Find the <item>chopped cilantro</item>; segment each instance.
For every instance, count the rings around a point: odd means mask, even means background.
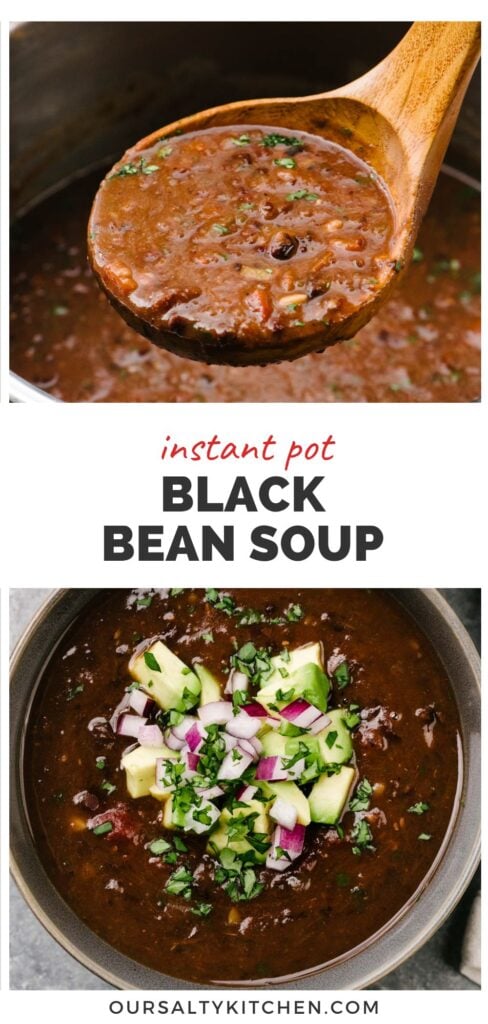
[[[369,809],[371,797],[373,792],[373,787],[367,778],[363,778],[357,786],[354,797],[349,802],[349,810],[356,812],[367,810]]]
[[[191,912],[196,916],[205,917],[209,916],[212,911],[212,904],[201,901],[191,908]]]
[[[423,801],[419,801],[407,809],[407,812],[413,814],[417,815],[421,815],[426,812],[429,808],[429,804]]]
[[[343,689],[349,684],[350,680],[350,672],[349,667],[347,661],[343,661],[334,671],[334,677],[337,683],[339,690]]]
[[[108,780],[104,780],[101,784],[100,788],[106,792],[108,796],[109,795],[116,791],[116,786],[109,781]]]
[[[182,839],[176,834],[173,839],[173,843],[176,850],[183,853],[188,852],[188,848]]]
[[[103,835],[108,834],[113,831],[113,823],[110,821],[106,821],[97,826],[92,829],[93,834],[99,836]]]
[[[167,852],[171,849],[171,844],[161,837],[160,839],[157,839],[150,843],[148,848],[154,856],[159,856]]]
[[[292,604],[285,612],[285,616],[288,622],[296,622],[301,620],[304,616],[304,612],[302,608],[299,604]]]
[[[84,690],[84,684],[80,684],[75,687],[68,690],[66,698],[68,702],[72,701],[75,697],[81,694]]]
[[[266,148],[273,148],[279,145],[284,145],[288,147],[301,147],[302,144],[298,138],[291,136],[286,136],[276,133],[271,133],[264,136],[259,144]]]
[[[154,654],[150,651],[146,651],[144,654],[144,661],[147,667],[151,670],[156,672],[161,673],[161,668]]]
[[[188,869],[182,866],[171,874],[165,886],[165,891],[172,895],[179,895],[188,900],[190,899],[192,894],[193,876]]]
[[[145,175],[149,175],[161,169],[158,165],[148,163],[146,158],[142,157],[137,163],[129,162],[123,165],[116,171],[109,175],[108,180],[116,178],[135,175],[141,173]]]
[[[212,605],[217,610],[219,610],[230,616],[235,612],[235,601],[229,596],[220,594],[215,588],[208,588],[205,593],[205,600]]]
[[[315,193],[309,192],[305,189],[302,189],[295,192],[289,193],[286,197],[287,201],[301,200],[303,199],[310,202],[314,202],[318,200],[319,196]]]
[[[359,705],[355,704],[350,704],[348,709],[344,711],[343,719],[348,729],[353,730],[360,723],[361,719],[359,712]]]
[[[360,819],[355,824],[352,831],[351,836],[354,842],[352,849],[353,855],[360,856],[364,851],[374,852],[375,848],[372,842],[373,837],[370,826],[365,819]]]
[[[276,159],[273,162],[275,165],[289,169],[292,169],[296,167],[296,163],[294,159],[290,157],[286,157],[282,158]]]

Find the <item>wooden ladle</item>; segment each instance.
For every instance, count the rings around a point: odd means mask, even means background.
[[[131,152],[143,151],[165,136],[228,125],[265,125],[305,131],[342,144],[366,161],[383,180],[391,196],[395,213],[395,228],[391,240],[391,272],[371,299],[343,319],[323,326],[317,335],[289,338],[285,334],[266,346],[253,347],[237,336],[223,344],[208,332],[190,339],[156,329],[115,296],[97,269],[93,242],[89,240],[90,259],[102,285],[118,310],[132,326],[158,344],[181,355],[205,361],[246,365],[292,359],[311,351],[318,351],[339,340],[352,337],[375,313],[388,296],[403,267],[409,263],[419,227],[427,207],[464,95],[480,54],[480,22],[418,22],[413,25],[391,54],[360,78],[345,86],[327,93],[297,98],[264,99],[232,103],[207,110],[179,120],[141,140]]]

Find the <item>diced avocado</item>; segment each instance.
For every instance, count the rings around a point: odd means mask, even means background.
[[[121,766],[126,771],[126,783],[129,794],[133,799],[149,795],[151,786],[155,783],[156,762],[159,758],[170,759],[177,759],[179,754],[164,745],[156,747],[146,747],[140,746],[125,755],[122,759]]]
[[[163,813],[163,817],[162,821],[164,828],[173,830],[177,827],[173,821],[173,799],[171,795],[170,798],[164,802],[164,806]]]
[[[189,709],[197,702],[201,689],[200,681],[193,671],[184,664],[162,641],[158,640],[136,657],[131,659],[129,670],[133,678],[139,683],[143,690],[149,694],[163,710],[175,709],[184,711]]]
[[[260,703],[272,714],[276,714],[282,708],[300,698],[313,705],[322,712],[326,711],[330,683],[324,671],[315,663],[309,663],[302,666],[284,678],[278,673],[273,673],[271,680],[256,694],[256,700]]]
[[[344,719],[344,711],[341,709],[336,709],[328,712],[328,716],[331,720],[330,724],[316,736],[319,746],[321,761],[325,764],[335,763],[338,764],[343,764],[347,762],[351,759],[353,752],[353,744],[350,730],[348,729]]]
[[[275,730],[271,729],[261,736],[262,752],[262,756],[268,757],[271,756],[284,756],[287,750],[287,738],[283,736]]]
[[[161,802],[165,802],[171,797],[171,793],[166,790],[161,790],[156,784],[150,785],[149,793],[150,795]]]
[[[316,823],[332,825],[336,824],[339,820],[347,803],[356,775],[355,769],[350,766],[343,766],[337,774],[328,776],[324,774],[313,786],[308,799],[311,815],[311,820]]]
[[[239,854],[243,854],[253,850],[257,862],[262,863],[266,860],[267,851],[255,849],[245,836],[241,837],[237,836],[229,837],[229,826],[231,822],[237,823],[240,818],[244,818],[249,814],[254,813],[258,814],[252,825],[252,832],[269,835],[271,828],[271,824],[267,810],[269,805],[257,800],[246,801],[246,807],[236,808],[231,812],[227,807],[222,810],[217,827],[210,835],[207,844],[207,852],[213,855],[218,855],[223,848],[228,848]]]
[[[283,653],[276,655],[271,658],[271,663],[274,670],[266,681],[266,685],[276,683],[283,684],[287,677],[285,673],[290,675],[307,664],[315,664],[324,672],[323,646],[321,642],[316,643],[309,643],[288,652],[283,657]]]
[[[309,804],[307,798],[294,782],[270,782],[261,784],[261,788],[264,795],[276,798],[280,798],[294,806],[297,812],[297,823],[307,826],[311,820]]]
[[[203,665],[198,663],[194,665],[195,672],[201,684],[200,704],[204,705],[208,703],[219,701],[222,699],[222,689],[216,677]]]

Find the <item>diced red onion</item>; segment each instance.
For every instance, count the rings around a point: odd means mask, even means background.
[[[265,718],[267,717],[269,713],[262,705],[254,701],[244,705],[242,709],[246,714],[252,717]],[[279,725],[279,719],[278,722]]]
[[[203,745],[205,738],[205,731],[202,724],[197,720],[195,720],[190,729],[185,733],[185,742],[189,745],[190,751],[195,752]]]
[[[198,707],[198,714],[201,721],[204,725],[210,725],[215,724],[220,725],[224,725],[233,718],[233,707],[231,702],[225,701],[214,701]]]
[[[239,670],[233,669],[230,673],[228,677],[224,693],[232,694],[238,691],[243,691],[247,692],[249,685],[249,677]]]
[[[305,836],[305,826],[296,823],[293,829],[288,829],[279,824],[275,830],[272,837],[272,844],[267,857],[266,866],[273,870],[283,871],[290,866],[290,862],[300,856],[303,851]],[[286,852],[287,856],[276,857],[278,847]]]
[[[241,711],[226,723],[226,732],[241,739],[249,739],[257,733],[261,727],[259,719],[250,717],[245,714]]]
[[[129,706],[138,714],[142,716],[149,717],[153,714],[157,706],[155,701],[148,697],[143,690],[136,688],[130,692],[129,699]]]
[[[269,813],[271,818],[286,829],[293,830],[297,822],[297,811],[295,805],[279,797],[275,799]]]
[[[285,850],[292,859],[298,858],[303,851],[306,830],[304,825],[296,824],[293,829],[289,829],[280,825],[277,826],[273,838],[273,846],[278,846]]]
[[[224,781],[230,781],[241,777],[244,772],[252,762],[252,757],[238,746],[224,757],[218,772],[218,779]],[[235,759],[235,752],[238,751],[240,755],[239,759]]]
[[[251,801],[255,795],[258,791],[257,787],[251,786],[242,786],[237,790],[236,795],[237,800],[247,802]]]
[[[100,801],[96,795],[91,793],[87,790],[83,790],[75,795],[72,802],[76,805],[82,805],[92,812],[96,811],[99,806]]]
[[[207,788],[197,788],[196,792],[205,799],[212,800],[216,799],[224,795],[224,791],[219,785],[215,785]]]
[[[269,869],[279,871],[281,872],[285,870],[290,866],[290,862],[287,857],[281,856],[280,858],[276,858],[269,852],[266,859],[266,867]]]
[[[279,729],[281,723],[280,719],[275,718],[270,716],[267,716],[263,723],[269,727],[276,730]]]
[[[185,741],[177,738],[174,733],[172,729],[168,729],[165,734],[165,742],[168,747],[173,750],[178,751],[182,749],[185,745]]]
[[[270,756],[261,759],[258,764],[256,770],[256,779],[264,781],[285,781],[289,779],[289,775],[288,770],[284,769],[282,763],[282,758],[278,756]]]
[[[187,751],[185,756],[187,767],[189,771],[197,773],[200,759],[199,755],[189,750]]]
[[[184,741],[186,737],[186,734],[188,731],[197,720],[195,716],[184,716],[182,722],[176,725],[172,726],[172,730],[176,738]]]
[[[248,742],[251,744],[258,756],[260,756],[263,750],[263,746],[261,742],[256,735],[250,738]]]
[[[98,716],[91,719],[88,724],[87,728],[91,732],[99,726],[108,725],[107,719],[102,716]]]
[[[147,719],[138,716],[125,713],[122,713],[118,718],[116,726],[116,731],[117,735],[128,736],[132,736],[139,740],[139,733],[142,727],[146,725]]]
[[[243,738],[239,740],[239,745],[241,749],[242,749],[251,756],[254,763],[256,763],[259,759],[259,755],[254,748],[250,740]]]
[[[164,741],[163,734],[158,725],[155,724],[143,725],[139,730],[138,739],[141,746],[152,747],[157,747],[163,745]]]
[[[301,728],[307,728],[321,716],[321,711],[303,699],[299,698],[280,710],[281,716],[294,725]]]
[[[114,733],[117,733],[117,725],[119,717],[128,709],[129,705],[129,694],[125,692],[121,700],[115,709],[109,721],[112,729]]]
[[[233,749],[237,745],[238,741],[237,737],[231,735],[225,732],[224,732],[219,735],[224,744],[226,752],[228,752]]]
[[[324,714],[321,714],[312,724],[309,728],[309,732],[313,735],[315,735],[320,732],[327,727],[331,722],[331,718]]]

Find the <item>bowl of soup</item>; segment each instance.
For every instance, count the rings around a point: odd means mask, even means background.
[[[291,402],[312,401],[451,402],[474,401],[480,398],[480,219],[479,168],[479,75],[473,78],[410,265],[377,316],[349,340],[289,362],[253,367],[252,382],[246,367],[205,364],[159,348],[123,321],[102,292],[87,261],[87,227],[92,204],[103,177],[134,140],[199,109],[254,96],[301,96],[335,88],[365,72],[394,47],[409,27],[400,23],[361,23],[361,32],[351,31],[351,23],[242,23],[161,24],[24,23],[11,33],[12,123],[11,395],[14,400],[86,402]],[[212,276],[225,284],[230,235],[217,219],[211,238]],[[307,318],[295,302],[289,302],[290,325],[300,342]],[[248,195],[232,204],[232,212],[247,223],[253,216]],[[135,183],[129,175],[110,183],[123,196]],[[246,273],[268,272],[270,267],[252,267],[244,260]],[[177,193],[184,212],[188,201],[182,184]],[[278,262],[279,276],[290,272],[290,261]],[[237,158],[244,159],[246,147],[233,146]],[[372,181],[362,173],[363,192],[367,193]],[[304,198],[298,201],[310,213],[313,205]],[[263,150],[272,166],[274,150]],[[144,176],[144,183],[154,185],[156,177]],[[88,77],[84,72],[88,60],[93,71]],[[176,159],[176,143],[167,168]]]
[[[296,986],[323,989],[368,987],[418,949],[454,909],[478,864],[480,810],[479,657],[463,628],[439,592],[426,590],[71,590],[54,592],[28,627],[12,658],[12,860],[14,877],[33,912],[56,939],[92,971],[119,988],[237,987]]]

